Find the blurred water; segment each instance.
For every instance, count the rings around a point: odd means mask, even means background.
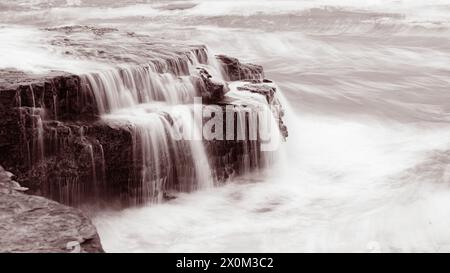
[[[264,174],[245,177],[223,187],[184,195],[163,205],[129,209],[118,212],[104,212],[94,218],[106,251],[241,251],[385,251],[392,252],[415,251],[450,251],[450,166],[450,129],[449,122],[450,100],[450,62],[450,1],[397,1],[381,0],[364,3],[354,0],[334,1],[115,1],[114,6],[106,1],[21,1],[8,1],[0,3],[0,32],[20,35],[20,31],[9,31],[14,27],[45,36],[37,28],[70,24],[84,24],[112,26],[165,38],[205,43],[216,53],[224,53],[265,66],[267,77],[277,82],[289,108],[287,124],[290,132],[289,141],[282,146],[283,157],[276,168]],[[16,54],[27,53],[24,63],[0,57],[0,67],[20,66],[32,69],[42,64],[41,57],[55,49],[41,46],[31,34],[0,41],[0,54],[11,48]],[[46,64],[57,66],[62,57],[57,55]]]

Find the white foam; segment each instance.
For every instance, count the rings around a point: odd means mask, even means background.
[[[56,50],[49,45],[47,38],[47,34],[43,31],[37,30],[33,28],[29,28],[17,26],[2,26],[0,29],[0,35],[3,39],[0,39],[0,69],[15,69],[27,72],[38,73],[46,73],[52,70],[56,70],[77,73],[104,68],[106,66],[86,60],[80,60],[64,56],[60,50]]]

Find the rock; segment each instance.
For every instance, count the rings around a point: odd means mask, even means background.
[[[7,192],[1,190],[6,188],[15,187],[17,182],[12,181],[1,165],[0,168],[0,252],[103,252],[96,229],[88,218],[82,214],[80,210],[62,205],[56,202],[41,197],[23,194],[14,190]]]
[[[217,81],[218,80],[213,79],[209,72],[203,68],[198,68],[199,79],[196,87],[202,97],[204,103],[216,103],[223,100],[225,93],[229,91],[229,89],[226,83]]]
[[[18,178],[20,182],[30,188],[32,193],[45,196],[62,203],[74,206],[91,202],[100,203],[107,200],[111,201],[115,197],[127,197],[128,186],[133,183],[124,183],[131,179],[134,169],[132,149],[132,134],[127,126],[115,126],[101,121],[93,122],[58,122],[54,121],[44,123],[45,157],[38,162],[35,162],[21,173]]]
[[[266,84],[245,84],[245,85],[237,87],[238,90],[243,91],[247,91],[260,94],[266,97],[268,104],[272,104],[274,99],[275,91],[276,93],[276,88]]]
[[[245,64],[241,63],[238,59],[230,57],[223,55],[217,55],[216,57],[219,62],[222,66],[223,70],[227,76],[229,81],[250,81],[260,82],[264,79],[264,74],[263,67],[259,65],[249,64]]]

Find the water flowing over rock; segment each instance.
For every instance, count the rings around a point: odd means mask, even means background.
[[[11,179],[11,173],[6,172],[0,165],[0,229],[2,236],[0,236],[0,252],[103,252],[96,229],[88,218],[82,214],[80,210],[68,207],[42,197],[29,195],[19,192],[25,190],[16,182]]]
[[[283,137],[286,138],[288,137],[288,131],[287,127],[284,123],[283,119],[284,111],[280,102],[276,96],[275,96],[277,89],[270,80],[264,80],[263,83],[251,83],[236,87],[240,91],[247,91],[253,93],[260,94],[266,98],[268,104],[272,106],[272,111],[274,116],[278,122],[280,131]]]
[[[239,60],[221,55],[214,57],[205,46],[182,45],[153,40],[149,37],[130,33],[123,34],[119,30],[76,26],[51,29],[47,31],[66,34],[64,40],[56,34],[53,45],[65,47],[72,55],[101,62],[105,60],[118,62],[104,68],[84,73],[51,72],[44,75],[31,75],[16,71],[2,71],[3,79],[0,83],[0,108],[2,116],[0,138],[0,164],[18,174],[18,180],[32,192],[69,205],[79,205],[89,203],[117,202],[122,205],[132,205],[150,202],[160,202],[172,196],[173,192],[188,192],[217,185],[234,176],[257,170],[269,164],[270,152],[261,151],[261,139],[249,137],[268,121],[278,125],[271,134],[277,134],[280,129],[284,137],[288,136],[282,121],[282,110],[276,97],[275,90],[263,83],[264,75],[262,67],[249,64],[242,64]],[[199,106],[201,112],[220,112],[220,120],[214,131],[222,128],[228,133],[232,129],[232,137],[204,139],[204,125],[216,116],[197,118],[196,112]],[[240,86],[262,98],[257,100],[253,108],[248,107],[251,101],[244,96],[238,99],[228,95],[230,82],[244,80],[253,82]],[[119,37],[123,38],[125,51],[109,45],[106,41],[115,40]],[[269,116],[257,115],[257,121],[250,117],[262,107],[272,110]],[[189,137],[180,138],[179,130],[190,133]],[[203,105],[197,104],[200,97]],[[86,39],[93,35],[96,39]]]

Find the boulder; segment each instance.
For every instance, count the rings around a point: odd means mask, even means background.
[[[221,82],[213,78],[208,71],[204,68],[198,68],[198,79],[196,82],[196,87],[200,94],[202,98],[204,103],[216,103],[223,100],[225,93],[230,90],[225,82]]]
[[[17,186],[17,182],[11,180],[10,176],[0,165],[0,252],[81,252],[103,252],[99,237],[95,228],[89,219],[80,210],[62,205],[58,203],[45,198],[26,194],[16,191]]]
[[[259,65],[251,64],[247,64],[241,63],[238,59],[226,56],[227,55],[217,55],[216,57],[221,65],[224,72],[227,77],[227,80],[232,81],[246,81],[259,82],[263,80],[264,74],[263,67]]]

